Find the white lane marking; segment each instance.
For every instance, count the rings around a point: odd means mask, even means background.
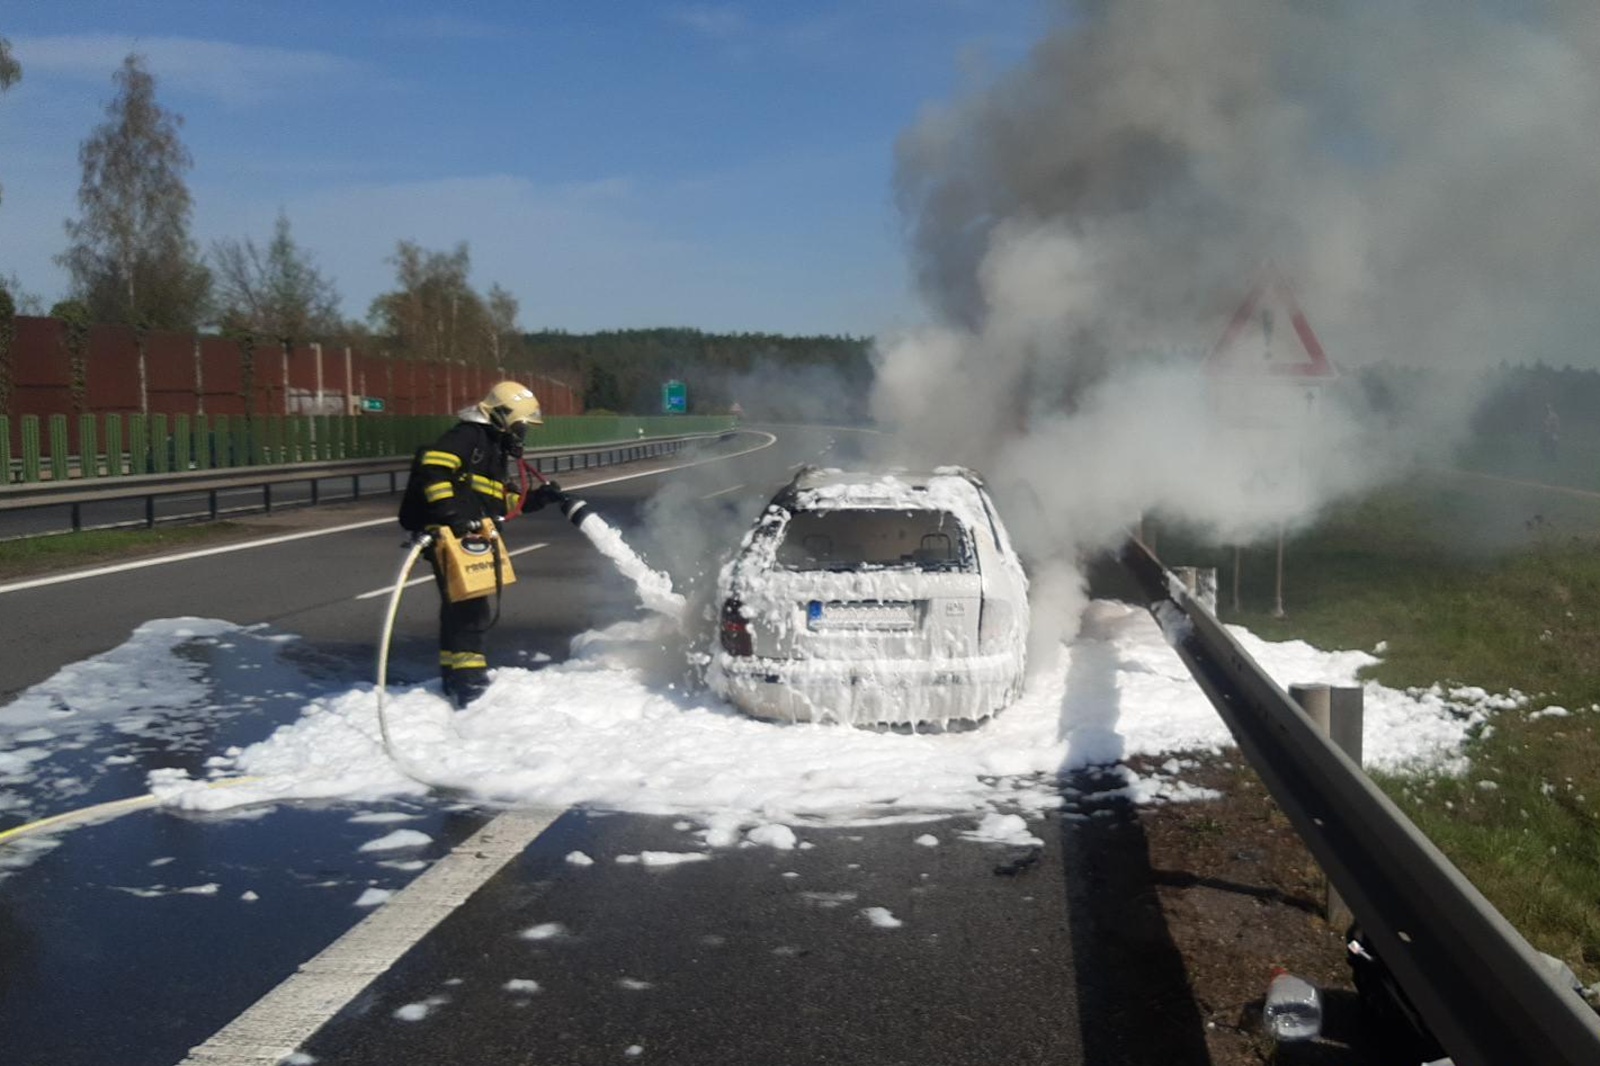
[[[396,521],[391,517],[281,535],[249,541],[94,568],[88,570],[19,581],[0,586],[0,594],[10,593],[167,564],[300,540],[389,524]]]
[[[265,538],[94,568],[75,572],[0,584],[0,595],[212,556],[390,524],[396,520],[390,517]],[[735,458],[772,446],[778,440],[773,434],[753,430],[768,438],[766,442],[740,452],[612,478],[586,482],[573,488],[581,489],[649,476],[655,476],[712,462]]]
[[[366,600],[389,594],[393,591],[393,585],[383,587],[356,595],[355,600]],[[540,542],[510,551],[506,554],[511,557],[547,547],[548,542]],[[431,575],[409,581],[405,585],[407,589],[420,585],[433,582],[435,578]]]
[[[447,855],[204,1043],[193,1048],[179,1066],[277,1066],[498,871],[527,848],[563,811],[509,811],[497,816]]]
[[[702,501],[711,499],[745,488],[743,483],[699,497]]]

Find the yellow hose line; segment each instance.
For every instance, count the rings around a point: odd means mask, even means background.
[[[24,837],[44,833],[52,829],[66,829],[101,820],[107,820],[135,811],[155,806],[159,801],[153,793],[111,801],[50,816],[5,830],[0,832],[0,846]],[[205,784],[210,788],[230,787],[257,781],[253,777],[222,778]]]

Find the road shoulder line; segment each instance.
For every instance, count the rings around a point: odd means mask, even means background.
[[[520,854],[564,812],[555,810],[507,811],[497,816],[374,912],[357,924],[203,1044],[194,1047],[179,1066],[277,1066],[505,865]]]

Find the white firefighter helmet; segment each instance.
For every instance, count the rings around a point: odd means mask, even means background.
[[[539,402],[531,390],[519,383],[512,381],[503,381],[493,386],[477,407],[491,425],[503,432],[519,433],[521,426],[542,424],[543,420]]]

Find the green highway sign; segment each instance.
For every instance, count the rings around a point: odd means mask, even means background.
[[[662,409],[665,414],[683,414],[687,411],[686,386],[682,381],[672,380],[664,383],[662,391]]]
[[[372,397],[362,397],[361,402],[361,410],[368,412],[381,412],[385,410],[385,402],[382,398]]]

